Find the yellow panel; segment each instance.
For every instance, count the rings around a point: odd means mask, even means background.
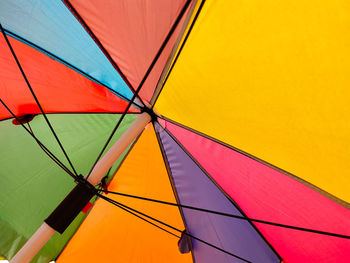
[[[275,165],[304,179],[345,201],[350,201],[350,109],[350,2],[346,0],[302,0],[286,1],[282,0],[246,1],[208,0],[205,4],[196,24],[156,104],[156,110],[161,114],[174,120],[232,145]]]
[[[100,199],[96,203],[86,219],[58,259],[57,263],[82,262],[86,263],[105,262],[131,262],[193,262],[190,254],[180,254],[177,245],[177,238],[135,217],[105,201]],[[109,190],[173,202],[176,202],[154,131],[151,125],[144,132],[122,165],[109,186]],[[185,229],[178,208],[108,194],[107,196],[131,207],[165,222],[180,229]]]

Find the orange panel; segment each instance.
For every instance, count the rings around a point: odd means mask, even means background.
[[[80,262],[192,262],[191,254],[180,254],[176,243],[179,239],[135,217],[105,201],[100,199],[95,204],[87,218],[58,259],[57,263]],[[133,148],[110,184],[109,190],[175,202],[175,199],[155,134],[150,124]],[[109,197],[167,223],[180,229],[185,229],[178,208],[108,194]]]

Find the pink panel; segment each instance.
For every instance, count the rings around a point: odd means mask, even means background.
[[[102,0],[98,1],[78,0],[69,1],[93,32],[120,68],[135,89],[136,89],[147,70],[160,47],[184,5],[185,0],[117,0]],[[140,93],[142,99],[149,101],[152,95],[167,58],[176,39],[174,36],[168,44],[168,47],[152,73],[152,77]],[[182,26],[180,22],[178,29]]]
[[[297,226],[350,235],[350,210],[345,208],[306,186],[287,176],[231,149],[170,123],[166,121],[165,126],[199,162],[216,181],[239,205],[248,217]],[[287,263],[292,262],[345,262],[350,259],[350,240],[277,227],[260,224],[256,224],[261,232]]]

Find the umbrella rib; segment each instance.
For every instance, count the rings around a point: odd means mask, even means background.
[[[198,0],[193,0],[192,3],[182,24],[181,29],[178,35],[174,44],[164,67],[163,68],[162,72],[157,81],[157,83],[149,103],[152,106],[157,95],[168,72],[177,53],[178,49],[180,46],[187,30],[187,29],[190,25],[192,15],[194,14],[195,8],[197,5]]]
[[[33,132],[32,132],[26,127],[24,125],[15,115],[9,108],[1,98],[0,97],[0,101],[2,104],[17,121],[27,132],[29,134],[30,134],[44,152],[58,165],[68,174],[75,179],[76,177],[58,158],[46,147],[42,144],[40,140],[35,136]]]
[[[181,11],[176,19],[167,35],[157,53],[150,65],[147,71],[144,76],[139,85],[139,88],[143,86],[153,68],[166,46],[176,29],[179,23],[186,12],[187,8],[189,7],[192,0],[187,0]]]
[[[46,112],[46,115],[64,115],[68,114],[72,115],[77,114],[75,115],[92,114],[102,115],[106,114],[111,115],[123,114],[124,112],[125,111],[119,112],[97,112],[93,111],[89,112],[70,112],[67,111],[63,112]],[[134,115],[141,114],[141,112],[127,112],[127,115]],[[11,116],[9,117],[5,117],[7,118],[0,119],[0,122],[8,120],[13,118],[15,117]],[[39,112],[37,115],[41,115]]]
[[[138,94],[139,88],[134,94],[132,98],[125,109],[123,113],[119,119],[116,125],[113,129],[111,133],[103,147],[100,152],[91,168],[87,176],[86,175],[86,180],[88,179],[93,169],[97,163],[100,159],[105,150],[110,142],[115,133],[119,127],[121,123],[126,115],[128,110],[132,104],[133,101],[136,97],[137,92]]]
[[[155,224],[152,222],[148,220],[143,217],[140,216],[128,209],[124,207],[120,204],[116,203],[112,203],[113,202],[109,201],[113,199],[105,198],[105,197],[101,195],[100,198],[101,198],[113,204],[123,210],[137,217],[154,226],[174,236],[178,238],[180,238],[181,237],[171,232],[160,226]]]
[[[121,196],[133,198],[157,203],[184,208],[198,211],[208,213],[224,216],[238,219],[248,221],[270,225],[278,227],[287,228],[302,231],[325,235],[341,238],[350,239],[350,235],[344,235],[330,232],[300,227],[289,225],[272,222],[268,221],[240,216],[212,210],[208,210],[208,209],[179,204],[160,200],[153,199],[145,197],[138,196],[117,192],[110,191],[100,190],[106,193],[113,194]]]
[[[70,175],[72,176],[73,175],[73,178],[76,178],[64,165],[60,162],[56,156],[52,155],[52,153],[47,151],[45,147],[44,147],[42,143],[37,142],[39,146],[50,159],[51,159],[66,172]],[[28,122],[27,124],[31,134],[35,137],[34,132],[31,127],[30,123]]]
[[[159,96],[163,89],[177,61],[190,34],[191,33],[197,19],[198,18],[201,11],[205,2],[205,0],[202,0],[202,1],[191,24],[187,33],[175,58],[168,72],[162,85],[154,99],[152,98],[153,102],[154,101],[151,107],[153,110],[153,108],[157,101],[159,97]]]
[[[63,0],[67,6],[73,13],[83,25],[88,32],[99,46],[104,53],[123,78],[127,83],[137,97],[146,108],[146,106],[142,99],[138,96],[138,91],[143,85],[147,79],[154,66],[158,60],[174,32],[177,26],[181,20],[187,9],[189,7],[192,0],[187,0],[182,9],[163,42],[156,55],[152,61],[144,76],[139,84],[138,88],[135,91],[132,86],[110,55],[95,35],[82,18],[74,8],[71,3],[67,0]]]
[[[195,164],[207,177],[216,187],[227,199],[245,218],[249,218],[247,216],[241,208],[233,199],[230,195],[228,195],[224,189],[220,186],[202,166],[187,150],[177,139],[176,137],[171,134],[167,128],[163,128],[165,131],[174,141],[184,152]],[[267,240],[265,237],[255,225],[249,220],[247,220],[251,226],[262,239],[269,247],[278,258],[282,260],[282,258],[275,249]],[[163,127],[160,125],[159,123],[160,127]]]
[[[163,144],[160,137],[159,133],[156,130],[156,135],[160,150],[161,150],[162,155],[163,159],[167,172],[167,173],[171,187],[172,187],[173,193],[175,197],[177,205],[178,204],[180,204],[180,202],[176,188],[174,182],[169,164],[169,162],[165,152]],[[186,233],[189,234],[189,232],[187,224],[183,211],[180,206],[178,206],[180,214],[181,214],[182,220],[184,224]],[[190,240],[190,243],[191,251],[193,251],[193,247],[192,240]],[[191,253],[192,255],[193,262],[195,263],[195,260],[194,253]],[[154,122],[153,125],[154,127]]]
[[[180,21],[191,1],[192,0],[187,0],[186,4],[183,7],[178,17],[172,26],[161,46],[158,51],[151,64],[144,76],[138,87],[126,108],[123,114],[117,123],[111,134],[107,140],[105,144],[97,158],[94,164],[90,170],[86,178],[87,179],[88,179],[94,167],[97,163],[100,158],[107,147],[113,136],[120,125],[132,103],[137,96],[141,89],[143,85],[157,61],[165,47],[172,35],[175,30],[177,25]]]
[[[1,24],[0,22],[0,28],[8,46],[15,60],[17,65],[20,70],[25,81],[32,95],[44,117],[48,125],[56,140],[64,154],[71,167],[72,168],[75,175],[78,176],[78,175],[74,167],[65,150],[59,139],[52,126],[45,113],[43,109],[28,80],[20,63],[13,49]]]
[[[45,49],[26,39],[4,28],[4,31],[9,35],[30,46],[31,46],[36,49],[50,57],[54,59],[71,68],[79,73],[84,76],[100,85],[106,88],[115,95],[126,101],[129,101],[129,99],[123,95],[109,87],[95,78],[68,62],[57,56]],[[134,103],[134,107],[135,106],[139,108],[140,107],[138,104]]]
[[[105,48],[97,37],[92,31],[91,29],[83,19],[77,11],[69,1],[70,0],[62,0],[63,2],[76,18],[95,42],[116,70],[122,78],[129,88],[137,97],[144,107],[145,105],[143,101],[139,96],[128,79],[121,70],[117,64],[113,59],[109,53]]]
[[[139,211],[121,203],[109,198],[104,196],[100,194],[97,194],[98,196],[106,201],[107,201],[114,205],[118,205],[130,210],[143,216],[170,228],[180,233],[182,233],[182,231],[181,230],[166,223],[146,214]],[[203,243],[213,248],[231,256],[241,260],[245,262],[252,263],[252,262],[232,253],[214,245],[204,240],[192,235],[193,234],[186,233],[186,235]]]

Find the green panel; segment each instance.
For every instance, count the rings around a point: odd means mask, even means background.
[[[60,168],[44,153],[31,136],[27,134],[22,127],[13,125],[9,119],[0,122],[0,210],[0,255],[11,258],[24,243],[35,231],[41,225],[43,221],[71,190],[75,184],[72,178]],[[85,175],[90,169],[105,142],[120,116],[116,114],[52,114],[48,117],[78,173]],[[81,213],[63,235],[55,234],[32,262],[48,262],[55,259],[81,222],[85,215]],[[47,126],[42,116],[36,116],[30,124],[35,134],[43,144],[55,154],[65,165],[69,167],[55,140]],[[110,145],[124,132],[135,119],[135,115],[127,115]],[[117,162],[112,169],[117,169]]]

